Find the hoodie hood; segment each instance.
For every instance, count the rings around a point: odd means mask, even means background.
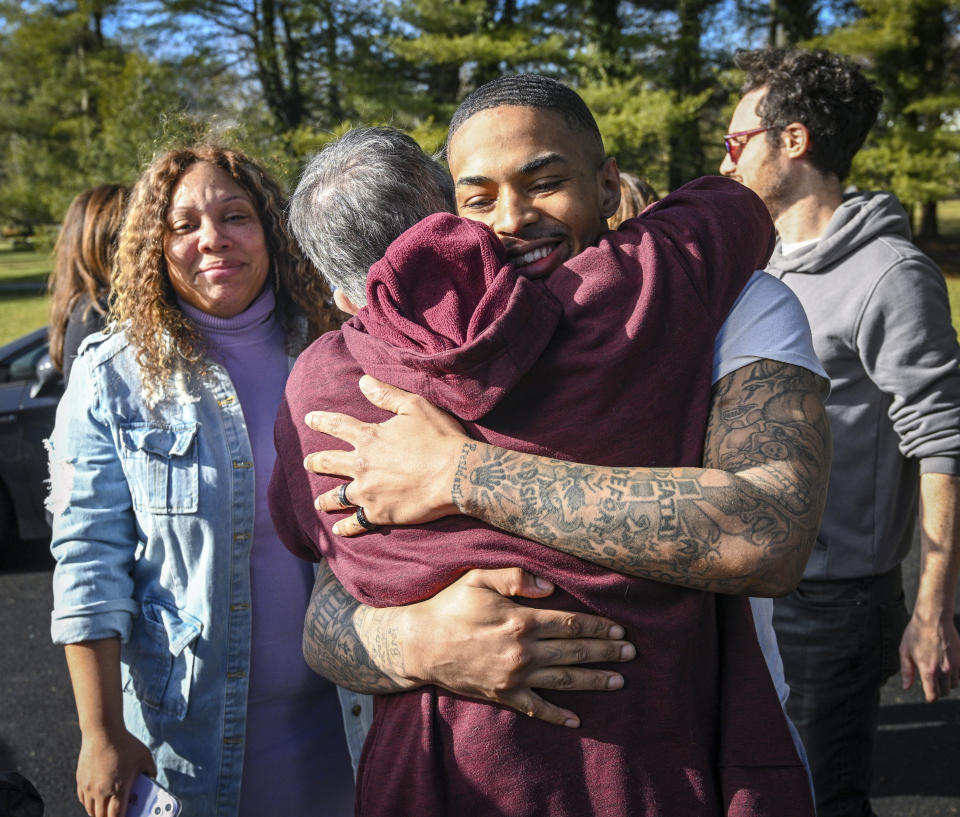
[[[389,247],[383,259],[371,266],[367,281],[367,305],[343,327],[344,340],[352,356],[368,374],[409,391],[415,392],[465,420],[476,420],[492,410],[539,358],[554,332],[564,310],[542,281],[520,277],[506,261],[504,248],[493,232],[483,224],[444,213],[430,216],[402,234]]]
[[[805,249],[785,256],[782,252],[781,243],[777,244],[769,263],[770,271],[808,273],[824,272],[844,258],[856,252],[864,245],[880,235],[898,235],[911,240],[909,217],[897,198],[889,193],[877,192],[859,192],[846,195],[832,217],[825,232],[818,242]]]

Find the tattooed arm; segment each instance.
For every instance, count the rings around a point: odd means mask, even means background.
[[[431,683],[474,698],[498,702],[548,722],[569,726],[580,724],[575,714],[544,701],[533,689],[612,690],[621,688],[624,680],[617,672],[577,666],[585,663],[630,661],[636,654],[634,646],[622,640],[623,629],[609,620],[587,614],[534,609],[512,602],[510,596],[545,597],[552,593],[553,586],[516,568],[471,571],[429,600],[404,607],[378,609],[361,604],[346,593],[324,560],[320,565],[304,624],[303,655],[312,669],[342,686],[360,692],[376,694],[397,692]]]
[[[703,468],[604,468],[536,458],[470,442],[463,444],[451,491],[456,505],[466,513],[555,548],[621,572],[716,592],[776,595],[787,592],[799,581],[818,531],[829,471],[829,431],[815,375],[798,367],[761,361],[732,373],[717,384],[705,444]]]
[[[367,694],[391,693],[418,686],[413,680],[405,678],[403,654],[398,637],[397,608],[377,609],[360,604],[345,591],[325,561],[320,563],[304,623],[302,650],[307,664],[316,672],[343,687]],[[367,647],[361,634],[366,634],[371,643]]]
[[[413,524],[453,513],[467,513],[503,529],[620,572],[709,591],[758,595],[783,595],[798,583],[818,531],[829,475],[830,433],[822,401],[827,382],[802,367],[761,359],[726,376],[716,383],[707,429],[702,468],[603,467],[573,463],[509,451],[467,439],[455,421],[419,398],[365,377],[361,384],[369,400],[399,415],[381,425],[362,423],[344,415],[315,412],[309,418],[313,427],[354,444],[354,451],[322,452],[307,457],[310,470],[353,477],[348,496],[363,506],[368,519],[381,524]],[[354,516],[341,520],[333,530],[346,536],[362,532]],[[332,492],[317,499],[320,510],[342,509]]]

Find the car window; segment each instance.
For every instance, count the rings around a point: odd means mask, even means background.
[[[6,375],[3,379],[8,382],[28,380],[33,380],[37,377],[35,369],[37,363],[47,350],[46,344],[40,344],[8,360],[5,367]]]

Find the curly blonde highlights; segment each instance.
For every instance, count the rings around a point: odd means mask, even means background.
[[[164,252],[164,239],[168,231],[167,215],[175,187],[190,166],[204,161],[226,172],[249,196],[261,220],[277,291],[277,308],[286,333],[288,352],[295,355],[321,333],[339,324],[326,283],[301,252],[287,226],[285,193],[263,168],[238,151],[206,144],[166,152],[153,161],[134,186],[119,240],[110,303],[110,319],[117,331],[123,331],[136,352],[145,391],[151,394],[162,395],[173,374],[205,371],[204,345],[198,329],[181,310],[169,278]]]

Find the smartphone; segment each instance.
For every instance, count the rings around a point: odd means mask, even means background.
[[[175,817],[180,813],[181,805],[175,797],[159,785],[152,779],[141,773],[134,781],[129,796],[126,817]]]

